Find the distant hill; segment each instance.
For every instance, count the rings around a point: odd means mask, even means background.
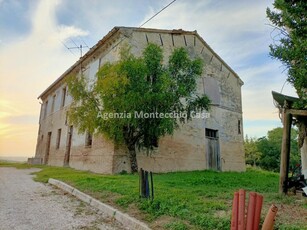
[[[28,157],[18,157],[4,156],[0,156],[0,160],[4,161],[15,162],[27,162]]]

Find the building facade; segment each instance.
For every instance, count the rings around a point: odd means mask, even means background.
[[[241,87],[243,83],[239,77],[209,46],[195,31],[149,29],[141,28],[115,27],[39,96],[42,103],[39,121],[39,127],[36,150],[35,159],[40,159],[44,164],[59,166],[69,166],[73,168],[101,173],[118,173],[124,170],[130,172],[130,163],[125,146],[116,146],[112,141],[100,136],[93,136],[89,133],[79,134],[77,128],[67,122],[67,112],[72,101],[65,79],[72,74],[82,74],[87,77],[89,81],[95,81],[97,71],[104,63],[118,60],[120,48],[125,45],[129,45],[133,54],[137,56],[141,54],[148,43],[154,43],[160,45],[163,49],[165,61],[176,47],[184,47],[192,58],[199,57],[204,60],[204,68],[203,75],[198,79],[197,94],[207,94],[212,102],[209,118],[196,118],[180,127],[173,135],[161,138],[158,148],[149,154],[139,152],[137,156],[139,167],[155,172],[185,171],[210,169],[224,171],[245,171],[245,160],[243,143],[242,108]]]

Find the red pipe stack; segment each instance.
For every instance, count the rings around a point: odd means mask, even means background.
[[[250,192],[249,195],[249,200],[247,210],[247,215],[245,220],[245,200],[246,194],[245,190],[241,189],[240,188],[239,192],[235,192],[234,195],[232,210],[231,229],[232,230],[258,230],[259,228],[260,219],[263,200],[263,196],[259,194],[254,192]]]

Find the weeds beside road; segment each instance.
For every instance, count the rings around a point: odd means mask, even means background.
[[[69,184],[103,202],[110,204],[139,219],[145,221],[154,229],[176,229],[180,230],[189,229],[229,229],[233,195],[234,191],[242,188],[248,191],[254,191],[260,193],[264,196],[264,204],[262,210],[262,221],[270,205],[274,203],[279,209],[276,222],[275,227],[279,229],[307,229],[307,199],[296,196],[283,196],[278,194],[278,174],[270,172],[254,169],[248,169],[245,173],[229,172],[199,171],[158,174],[154,174],[155,199],[152,201],[139,199],[138,175],[103,175],[61,167],[40,166],[42,170],[36,173],[35,181],[47,182],[49,178],[57,179]],[[18,168],[31,167],[25,164],[17,164]],[[0,163],[3,166],[16,166],[16,164]]]

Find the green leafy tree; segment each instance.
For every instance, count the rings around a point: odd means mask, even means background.
[[[287,81],[293,85],[296,90],[300,100],[293,106],[298,109],[307,110],[307,19],[306,21],[307,4],[307,0],[275,0],[273,5],[275,10],[267,8],[266,12],[268,17],[278,34],[274,36],[276,40],[275,43],[270,45],[270,56],[281,61],[288,71]],[[307,135],[307,119],[305,117],[298,119],[297,125],[299,129],[299,137],[298,141],[300,149],[302,147]],[[306,152],[301,154],[307,154]]]
[[[307,22],[306,18],[307,6],[307,1],[303,0],[275,0],[273,5],[276,11],[273,11],[267,8],[267,16],[278,31],[280,36],[276,43],[270,45],[270,55],[275,58],[281,61],[288,70],[288,76],[287,80],[294,86],[301,100],[297,106],[301,108],[307,109],[307,33]]]
[[[93,133],[101,133],[112,140],[117,144],[124,144],[128,149],[132,172],[136,172],[138,168],[136,153],[137,148],[143,148],[150,150],[157,147],[159,139],[165,135],[169,134],[173,134],[174,130],[178,128],[180,122],[185,122],[191,119],[191,111],[199,111],[208,110],[210,101],[206,95],[197,96],[196,91],[196,80],[202,74],[203,66],[201,59],[190,60],[187,51],[183,48],[175,49],[169,58],[167,65],[163,65],[164,62],[162,49],[158,46],[150,43],[145,49],[141,57],[135,57],[126,46],[122,48],[119,61],[104,64],[97,73],[97,79],[92,85],[88,83],[84,76],[72,76],[68,82],[69,90],[73,98],[73,102],[69,114],[69,119],[73,124],[77,125],[80,132],[89,131]],[[187,119],[167,116],[163,114],[181,114],[187,114]],[[121,112],[125,117],[116,117],[104,116],[110,114],[120,114]],[[155,114],[155,116],[147,117],[138,117],[141,114]]]
[[[253,166],[257,166],[259,165],[259,161],[261,156],[261,151],[260,153],[257,147],[257,139],[255,138],[248,138],[248,136],[247,135],[244,141],[244,146],[245,154],[246,164],[252,165]]]
[[[268,131],[267,137],[263,137],[259,138],[256,142],[257,150],[262,153],[259,161],[259,165],[261,168],[273,171],[278,171],[280,164],[280,157],[283,129],[281,128],[275,128],[275,129]],[[292,168],[296,166],[295,165],[300,163],[300,156],[297,141],[298,133],[296,129],[291,129],[291,138],[290,161],[290,165]]]
[[[278,171],[280,163],[280,150],[279,152],[280,147],[275,145],[273,144],[275,143],[270,142],[269,138],[265,137],[260,137],[257,142],[257,146],[258,150],[262,153],[261,155],[260,162],[259,166],[264,169],[274,171]]]

